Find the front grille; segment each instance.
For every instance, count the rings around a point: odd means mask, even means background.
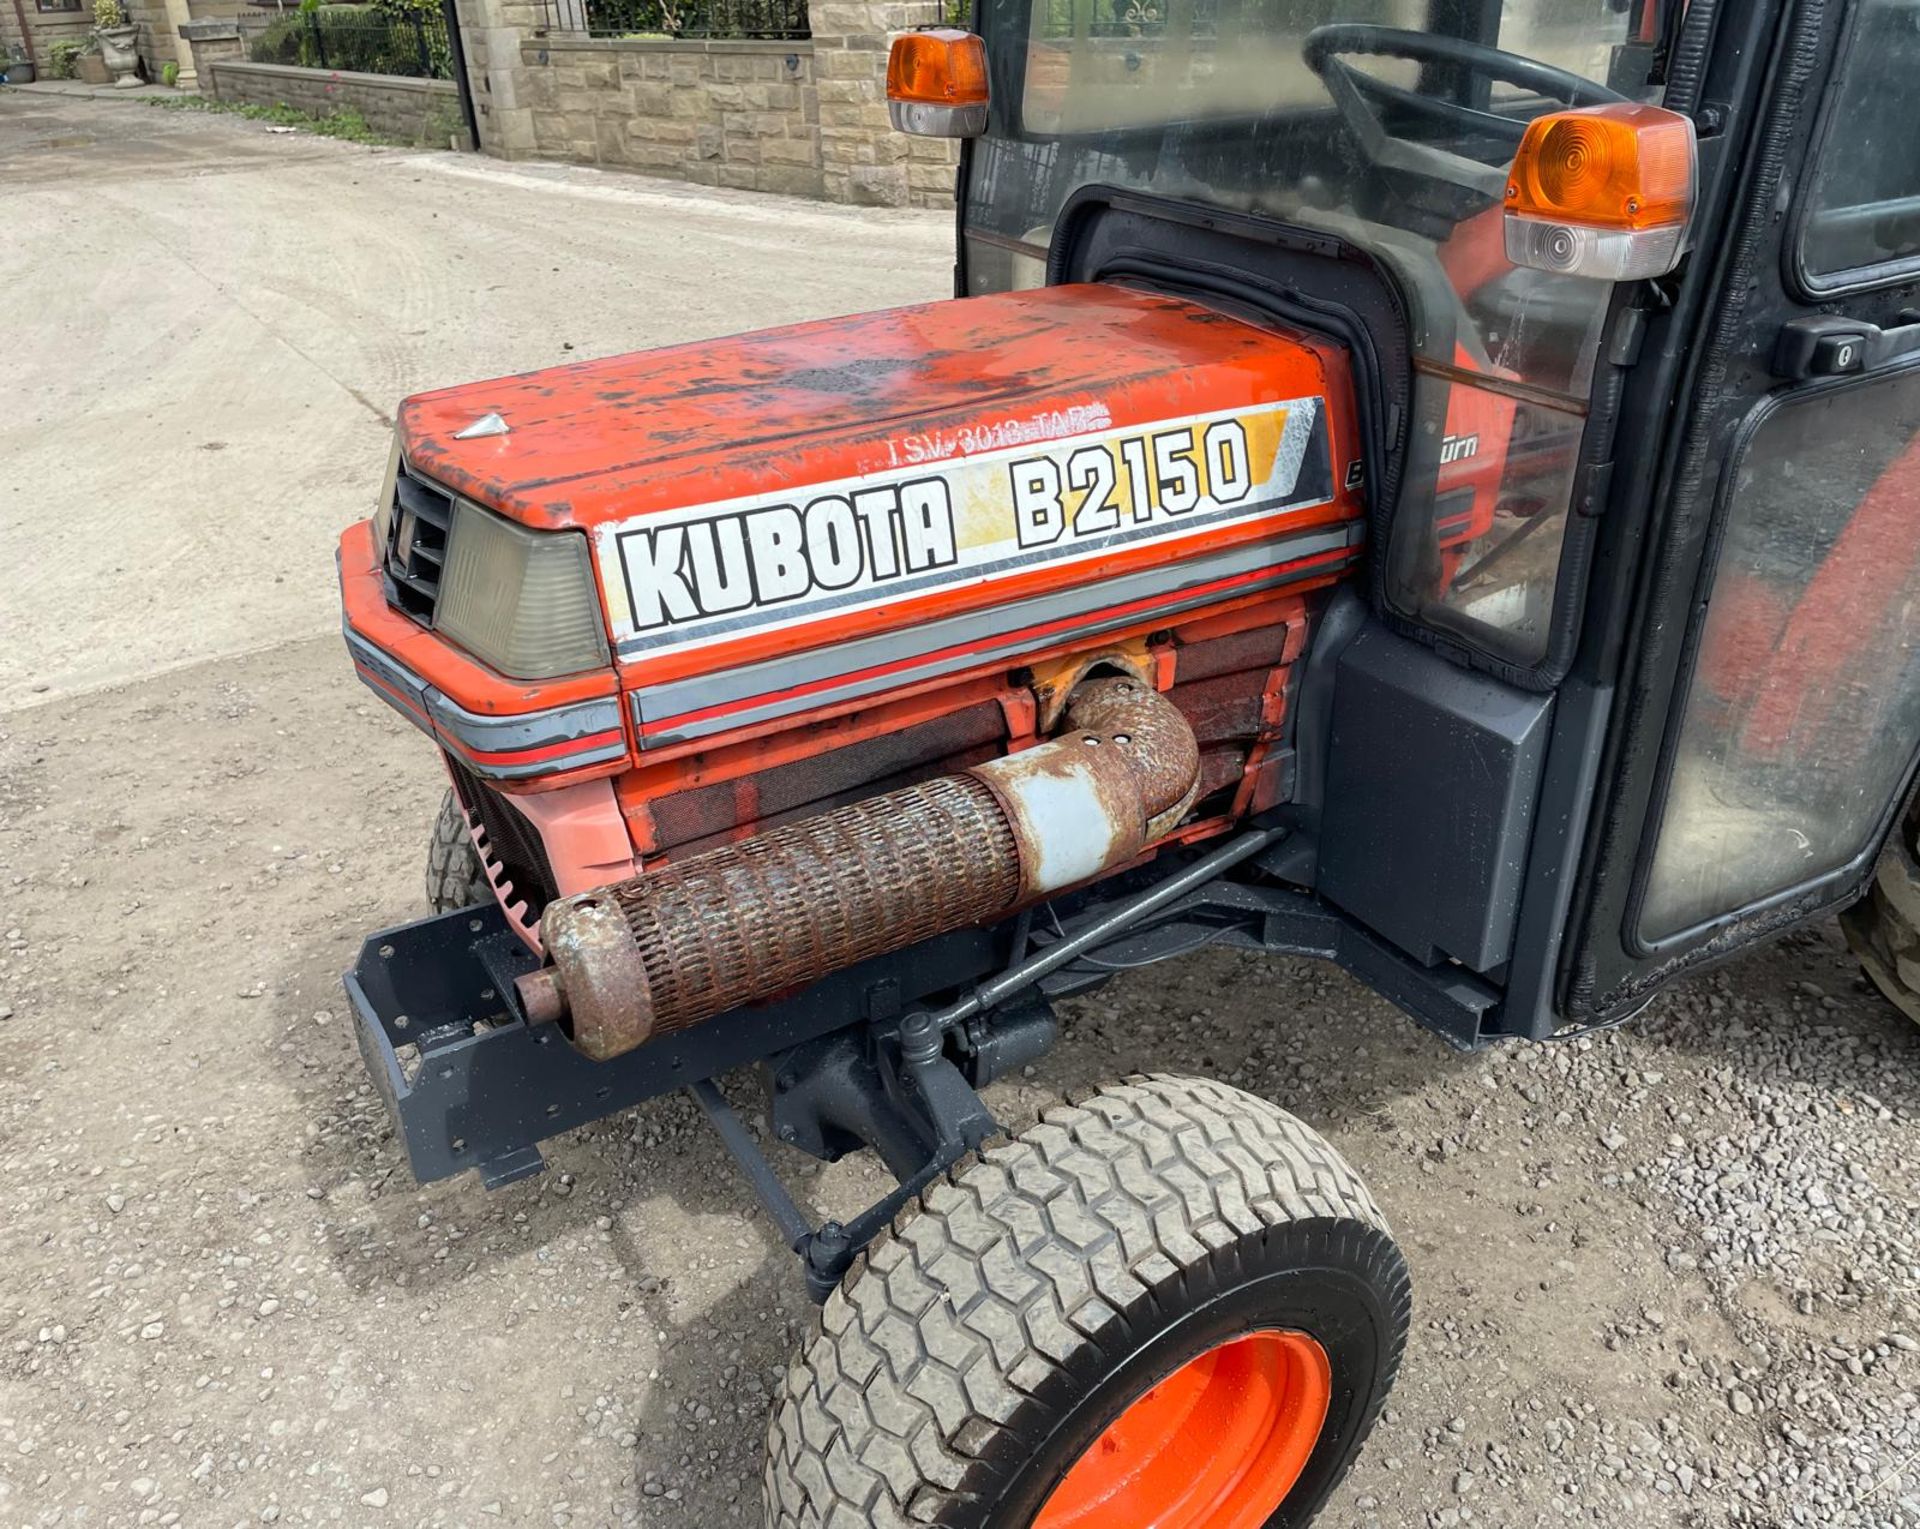
[[[426,625],[432,625],[444,567],[453,503],[450,492],[412,473],[403,461],[396,476],[393,504],[389,507],[388,540],[383,557],[389,603]]]
[[[506,797],[477,777],[458,760],[447,756],[456,791],[470,821],[478,824],[477,847],[510,894],[502,903],[524,902],[526,923],[531,926],[557,894],[554,875],[540,835]]]

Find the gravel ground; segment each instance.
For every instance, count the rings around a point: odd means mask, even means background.
[[[811,1315],[786,1254],[688,1103],[670,1098],[554,1143],[547,1175],[489,1196],[473,1181],[413,1186],[354,1052],[336,980],[363,932],[416,914],[424,832],[439,789],[425,748],[358,689],[329,639],[0,718],[0,1038],[0,1524],[752,1524],[769,1391]],[[1274,1099],[1326,1131],[1374,1186],[1409,1251],[1418,1297],[1414,1338],[1394,1403],[1327,1520],[1338,1525],[1920,1525],[1920,1248],[1920,1032],[1862,986],[1834,930],[1821,926],[1676,990],[1624,1033],[1459,1057],[1330,969],[1214,951],[1124,978],[1072,1007],[1062,1049],[991,1102],[1017,1128],[1069,1091],[1147,1067],[1221,1075]],[[798,1193],[818,1209],[844,1212],[882,1187],[870,1163],[790,1164]]]
[[[361,505],[391,399],[409,387],[555,360],[581,313],[625,314],[636,345],[938,287],[946,230],[889,221],[885,272],[854,256],[870,227],[801,208],[807,243],[782,247],[787,208],[595,176],[297,146],[211,120],[124,131],[126,107],[52,107],[6,93],[0,135],[24,292],[10,334],[13,382],[45,415],[0,412],[0,455],[27,464],[0,487],[0,630],[35,632],[1,652],[0,758],[0,1525],[729,1525],[757,1523],[762,1432],[771,1390],[811,1317],[790,1260],[691,1106],[670,1098],[552,1144],[549,1173],[490,1196],[471,1180],[415,1187],[359,1065],[337,980],[366,932],[419,915],[421,865],[440,782],[429,749],[354,681],[331,625],[330,533]],[[1068,1092],[1145,1068],[1227,1076],[1325,1130],[1372,1184],[1409,1252],[1419,1304],[1407,1365],[1391,1408],[1325,1521],[1332,1526],[1920,1526],[1920,1032],[1864,987],[1826,925],[1674,990],[1628,1032],[1461,1058],[1331,970],[1216,951],[1122,979],[1071,1009],[1061,1050],[990,1101],[1017,1128]],[[820,1213],[845,1213],[884,1187],[871,1163],[789,1163],[796,1192]],[[177,557],[71,557],[71,533],[103,508]],[[68,326],[107,286],[174,323]],[[636,298],[652,262],[672,266],[674,304]],[[233,577],[237,547],[275,578]]]

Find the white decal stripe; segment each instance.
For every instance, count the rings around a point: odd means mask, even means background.
[[[775,632],[937,588],[967,588],[1040,563],[1070,565],[1152,538],[1177,557],[1180,545],[1227,522],[1271,518],[1329,502],[1333,489],[1324,412],[1318,398],[1304,398],[1086,433],[801,487],[787,501],[763,494],[639,516],[597,529],[596,543],[619,656],[628,662],[660,649],[686,650],[743,634]],[[1281,411],[1285,420],[1266,480],[1240,501],[1162,505],[1163,476],[1142,485],[1146,499],[1127,491],[1135,516],[1086,529],[1091,498],[1072,497],[1074,525],[1062,532],[1059,506],[1039,532],[1019,520],[1013,490],[990,471],[999,463],[1032,466],[1069,497],[1085,489],[1066,466],[1074,452],[1095,445],[1114,453],[1125,443],[1140,455],[1155,436],[1187,432],[1197,458],[1208,426],[1229,422],[1239,425]]]
[[[625,757],[627,746],[619,700],[610,696],[529,713],[499,715],[474,713],[462,708],[382,649],[343,623],[343,630],[350,652],[367,673],[376,674],[395,690],[404,691],[420,708],[412,713],[389,689],[369,683],[369,688],[440,743],[459,751],[465,764],[476,773],[490,778],[512,779],[551,774]],[[599,737],[612,731],[617,737],[528,763],[484,761],[472,757],[467,750],[498,754],[542,748],[553,744]]]
[[[995,645],[994,636],[1082,615],[1090,619],[1054,640],[1081,639],[1115,627],[1170,616],[1223,597],[1214,593],[1189,594],[1193,587],[1359,545],[1365,533],[1357,522],[1226,551],[1173,569],[1157,568],[1073,589],[784,657],[633,691],[634,720],[643,748],[659,747],[868,696],[1032,650],[1030,637]],[[1281,572],[1233,591],[1235,597],[1294,582],[1313,571]],[[713,716],[687,715],[757,697],[766,700]],[[796,696],[795,689],[844,675],[862,676]],[[1117,616],[1115,609],[1159,595],[1164,599]],[[923,660],[877,675],[861,672],[917,658]]]

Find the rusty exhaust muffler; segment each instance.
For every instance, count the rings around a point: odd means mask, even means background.
[[[785,826],[622,882],[549,904],[541,928],[552,965],[519,980],[519,994],[530,1022],[567,1021],[575,1046],[602,1061],[726,1011],[948,931],[993,922],[1020,904],[1087,880],[1132,858],[1188,811],[1198,787],[1199,754],[1192,730],[1170,700],[1133,678],[1100,678],[1075,689],[1060,736],[1036,748]]]

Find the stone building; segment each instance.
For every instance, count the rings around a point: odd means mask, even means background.
[[[702,184],[880,206],[951,207],[958,145],[893,132],[884,98],[890,37],[940,20],[943,0],[770,0],[784,37],[669,36],[632,30],[633,0],[454,0],[480,150],[500,158],[561,160],[630,170]],[[383,132],[437,146],[469,140],[452,84],[248,62],[246,21],[266,18],[250,0],[123,0],[140,30],[139,50],[149,79],[174,62],[182,88],[216,96],[323,111],[351,104]],[[25,35],[43,72],[49,44],[61,37],[85,38],[91,27],[90,0],[0,0],[0,46]],[[668,0],[683,14],[700,0]]]
[[[883,206],[952,206],[957,145],[899,134],[890,127],[885,97],[886,60],[891,35],[940,20],[938,0],[808,0],[806,39],[736,40],[593,35],[592,0],[457,0],[483,148],[499,157],[556,159],[624,168],[705,184]]]
[[[139,28],[138,47],[146,76],[158,80],[168,62],[179,66],[181,85],[192,89],[196,83],[192,50],[181,43],[180,29],[195,17],[233,18],[241,12],[244,0],[121,0],[130,20]],[[0,53],[15,44],[23,45],[44,77],[48,71],[52,44],[62,41],[87,41],[94,26],[90,0],[0,0]]]

